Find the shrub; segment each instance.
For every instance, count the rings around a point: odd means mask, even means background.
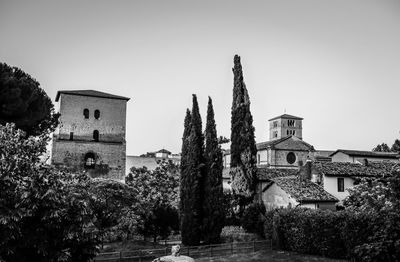
[[[248,206],[245,210],[241,219],[241,222],[242,226],[246,231],[247,232],[252,233],[256,233],[262,237],[266,236],[264,234],[264,228],[265,216],[266,210],[264,204],[260,203],[253,203]]]
[[[242,227],[238,226],[225,226],[222,230],[221,234],[221,238],[222,242],[226,243],[233,242],[239,242],[248,241],[259,240],[260,238],[257,234],[251,233],[246,232]]]

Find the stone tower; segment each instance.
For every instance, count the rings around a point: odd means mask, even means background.
[[[92,90],[77,90],[75,91],[58,91],[55,102],[59,102],[60,122],[59,126],[53,135],[53,141],[51,163],[56,166],[63,166],[71,170],[80,171],[84,170],[89,173],[92,177],[107,177],[117,179],[123,179],[125,175],[126,145],[125,137],[126,127],[126,106],[129,98],[110,94]]]
[[[295,136],[301,139],[302,139],[302,122],[303,118],[298,117],[286,114],[284,114],[273,118],[269,120],[270,140],[271,141],[275,140],[289,136]]]

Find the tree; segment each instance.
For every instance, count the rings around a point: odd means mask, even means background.
[[[250,110],[250,102],[248,92],[244,81],[241,63],[239,55],[235,55],[234,60],[234,69],[233,67],[234,80],[233,97],[231,123],[231,168],[230,173],[232,181],[232,189],[235,194],[242,196],[242,203],[251,201],[255,192],[255,186],[256,180],[255,176],[256,172],[256,151],[255,138],[254,134],[255,130],[252,123],[253,119]]]
[[[400,140],[398,139],[397,138],[391,148],[392,153],[393,152],[398,152],[399,154],[400,150]]]
[[[222,152],[218,142],[218,138],[214,116],[214,112],[211,98],[209,96],[207,115],[207,120],[205,134],[205,162],[204,185],[203,216],[203,238],[206,243],[218,243],[220,240],[220,236],[224,223],[224,218],[223,201],[224,199],[222,183],[222,172],[223,168],[222,157]]]
[[[391,152],[391,150],[387,144],[385,143],[381,143],[383,144],[378,144],[374,149],[373,147],[372,151],[377,152]]]
[[[136,196],[140,201],[142,211],[138,212],[143,222],[139,226],[139,233],[141,233],[145,236],[152,236],[155,242],[158,236],[165,238],[173,230],[179,229],[178,215],[179,191],[179,167],[171,161],[161,161],[155,170],[149,170],[145,167],[141,168],[132,167],[130,172],[125,182],[134,189]]]
[[[91,179],[83,174],[70,174],[62,170],[56,170],[52,167],[41,163],[39,157],[46,149],[47,138],[41,137],[26,137],[24,132],[16,128],[15,124],[6,124],[6,126],[0,125],[0,162],[0,260],[11,261],[87,261],[95,256],[98,241],[93,232],[93,215],[88,203],[88,188]]]
[[[18,128],[24,130],[27,134],[27,136],[32,135],[36,136],[44,133],[48,134],[53,131],[57,125],[59,114],[55,113],[53,104],[51,100],[40,86],[40,84],[28,74],[16,67],[11,67],[4,63],[0,63],[0,124],[11,122],[15,123]]]
[[[182,148],[182,160],[185,162],[182,164],[181,183],[181,208],[180,217],[181,229],[182,243],[186,245],[196,245],[200,243],[201,235],[202,213],[202,197],[203,195],[202,188],[204,168],[204,138],[202,132],[202,123],[196,95],[193,95],[193,105],[191,115],[190,133],[185,140],[185,133]]]

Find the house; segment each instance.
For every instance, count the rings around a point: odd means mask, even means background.
[[[398,153],[388,152],[361,151],[355,150],[350,150],[338,149],[330,155],[332,162],[342,162],[359,163],[363,163],[364,159],[366,159],[370,162],[379,162],[386,161],[395,162],[399,162],[400,155]]]
[[[79,171],[85,171],[93,177],[99,176],[121,180],[125,177],[126,143],[125,139],[126,127],[126,109],[129,98],[93,90],[65,90],[57,92],[55,101],[59,103],[60,123],[53,134],[51,160],[51,163],[56,166],[62,166]]]
[[[153,170],[157,168],[160,161],[171,161],[175,164],[179,165],[180,163],[181,158],[180,154],[173,154],[169,151],[165,149],[161,149],[161,150],[154,152],[149,152],[145,154],[138,156],[126,156],[126,167],[125,174],[128,175],[132,167],[140,168],[145,167],[150,170]]]
[[[326,209],[335,210],[336,208],[335,204],[339,201],[337,198],[327,192],[320,186],[307,179],[303,179],[299,176],[289,176],[285,177],[280,177],[274,178],[267,182],[263,182],[260,184],[261,188],[260,200],[263,202],[267,209],[281,207],[300,207],[314,209]]]
[[[308,176],[311,177],[311,181],[321,186],[327,192],[336,197],[339,201],[343,201],[349,194],[348,189],[354,186],[362,178],[378,178],[390,176],[393,169],[399,163],[387,162],[371,162],[365,161],[364,164],[344,162],[310,162],[306,164],[311,166],[307,169],[306,166],[302,168],[303,172],[309,172]]]

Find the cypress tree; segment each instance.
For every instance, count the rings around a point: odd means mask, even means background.
[[[248,199],[250,199],[254,196],[255,190],[256,158],[257,149],[256,149],[253,123],[253,119],[250,110],[250,102],[248,92],[244,80],[240,58],[237,54],[234,58],[234,66],[233,70],[234,78],[233,96],[231,122],[231,168],[230,173],[232,181],[232,189],[235,194],[243,196]]]
[[[203,214],[203,238],[206,243],[218,243],[220,240],[220,236],[224,223],[223,198],[222,175],[223,166],[221,149],[218,143],[218,139],[214,117],[214,112],[211,98],[209,97],[207,113],[207,118],[205,134],[205,164],[204,187]]]
[[[189,137],[191,129],[191,113],[189,109],[187,109],[186,114],[184,121],[184,130],[182,140],[181,158],[180,169],[180,202],[179,206],[180,222],[186,221],[185,210],[187,199],[187,195],[191,192],[187,192],[187,187],[185,186],[188,182],[188,176],[187,171],[188,167],[188,163],[187,159],[189,142]],[[181,228],[181,232],[183,232],[182,222],[180,226]]]
[[[201,235],[202,209],[202,184],[204,165],[203,148],[204,150],[204,138],[202,132],[202,123],[196,96],[193,94],[193,105],[191,113],[190,132],[186,132],[187,138],[183,143],[182,150],[182,160],[184,161],[181,176],[181,231],[182,243],[185,245],[197,245],[200,243]]]

